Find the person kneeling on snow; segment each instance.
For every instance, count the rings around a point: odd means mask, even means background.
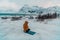
[[[26,34],[29,30],[30,30],[28,25],[28,21],[25,21],[24,25],[23,23],[23,29]]]

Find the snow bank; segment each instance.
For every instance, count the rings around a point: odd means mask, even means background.
[[[22,19],[24,20],[14,21],[10,21],[10,19],[4,20],[0,19],[0,40],[60,40],[60,27],[57,25],[52,25],[54,24],[50,25],[52,24],[46,24],[34,21],[35,20]],[[29,26],[32,31],[36,32],[36,34],[34,35],[30,35],[23,32],[23,24],[25,20],[29,21]],[[57,21],[56,20],[56,22],[57,22]],[[49,23],[50,23],[50,22],[49,21]]]

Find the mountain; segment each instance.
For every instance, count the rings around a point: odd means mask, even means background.
[[[60,13],[60,7],[58,6],[53,6],[55,7],[51,7],[47,8],[48,12],[52,13],[55,12]]]
[[[41,7],[35,6],[33,6],[31,7],[27,5],[24,5],[19,11],[19,13],[42,13],[43,11],[44,10],[46,9]]]
[[[31,13],[42,14],[40,13],[44,14],[51,13],[52,14],[56,12],[56,13],[60,13],[60,7],[59,6],[55,6],[46,8],[36,6],[32,6],[24,5],[19,11],[19,13],[25,13],[23,14],[29,13],[27,14]]]
[[[24,5],[19,11],[19,13],[20,13],[24,14],[29,12],[27,11],[31,9],[28,5]]]
[[[35,6],[24,5],[20,10],[18,10],[15,8],[4,7],[0,7],[0,13],[17,13],[17,12],[21,14],[44,14],[51,13],[51,14],[56,12],[56,13],[60,14],[60,7],[59,6],[55,6],[46,8]]]

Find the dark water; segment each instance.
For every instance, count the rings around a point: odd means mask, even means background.
[[[12,13],[0,13],[0,17],[2,15],[24,15],[26,14],[22,14]]]
[[[33,15],[37,15],[35,14],[26,14],[14,13],[0,13],[0,16],[23,16],[30,15],[28,16]]]

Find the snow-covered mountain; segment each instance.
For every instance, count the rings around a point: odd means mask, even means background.
[[[21,14],[32,14],[30,13],[36,14],[34,13],[39,14],[43,14],[41,13],[45,14],[50,13],[56,13],[54,12],[59,13],[60,13],[60,7],[59,6],[55,6],[46,8],[35,6],[24,5],[20,10],[14,10],[16,9],[4,7],[0,8],[0,13],[3,13],[1,12],[6,13],[15,12],[13,13],[17,12]]]
[[[24,5],[19,11],[19,13],[23,13],[24,14],[29,12],[27,11],[31,9],[28,5]]]
[[[51,12],[49,13],[54,12],[60,13],[60,7],[58,6],[53,6],[55,7],[51,7],[47,8],[48,12]]]
[[[40,13],[44,11],[46,9],[41,7],[35,6],[31,6],[25,5],[19,10],[20,14],[21,12],[24,13]]]
[[[60,7],[59,6],[55,6],[46,8],[36,6],[32,6],[24,5],[19,11],[19,13],[35,13],[39,14],[44,13],[42,14],[47,13],[56,13],[54,12],[59,13],[60,13]]]

